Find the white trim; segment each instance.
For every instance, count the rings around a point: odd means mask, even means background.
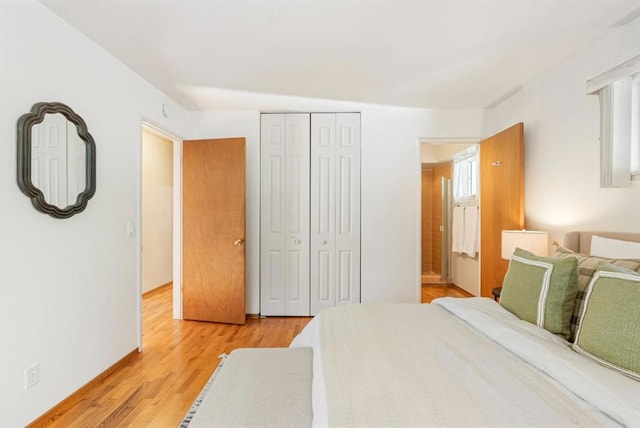
[[[143,117],[141,121],[141,130],[139,140],[139,162],[137,199],[137,224],[138,240],[137,244],[138,284],[138,295],[139,303],[138,308],[139,350],[142,349],[142,281],[141,273],[142,269],[142,244],[141,240],[142,216],[142,133],[143,129],[162,138],[171,140],[173,144],[173,287],[172,291],[173,301],[173,319],[182,319],[182,201],[182,145],[183,139],[162,129]]]
[[[600,277],[611,278],[625,280],[635,282],[640,282],[640,277],[636,274],[629,274],[622,272],[603,271],[599,271],[595,273]]]
[[[604,87],[598,92],[600,104],[600,187],[605,188],[625,187],[630,185],[631,175],[630,167],[631,139],[632,82],[631,78],[624,78]]]
[[[418,214],[416,219],[417,225],[416,245],[417,265],[418,268],[416,273],[417,275],[416,280],[417,284],[416,297],[416,303],[422,303],[422,174],[421,151],[421,140],[418,139],[416,147],[418,161],[417,170],[417,210]]]
[[[595,94],[603,88],[608,86],[618,80],[640,73],[640,55],[639,55],[591,79],[586,82],[586,94],[591,95]]]
[[[602,365],[611,369],[619,371],[628,376],[636,380],[640,380],[640,374],[633,371],[609,362],[585,350],[576,343],[574,343],[572,347],[575,351],[587,357],[592,359]]]
[[[160,137],[165,139],[169,139],[173,141],[182,141],[182,138],[176,136],[170,133],[163,130],[144,119],[142,119],[142,128]]]
[[[182,225],[182,198],[183,190],[182,186],[183,146],[183,141],[175,139],[173,141],[173,319],[183,319],[182,306]]]
[[[137,165],[136,202],[136,217],[135,221],[137,226],[135,228],[136,250],[136,286],[137,312],[136,317],[138,332],[137,344],[138,352],[142,352],[143,344],[142,338],[143,334],[142,315],[142,235],[141,231],[142,209],[142,177],[143,171],[142,164],[143,128],[139,127],[137,157],[138,160]]]
[[[419,139],[419,143],[422,144],[478,144],[482,139],[479,137],[423,137]]]

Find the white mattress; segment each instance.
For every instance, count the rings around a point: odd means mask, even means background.
[[[565,341],[531,324],[521,321],[490,299],[482,298],[461,299],[441,298],[430,304],[368,304],[337,307],[323,312],[313,319],[290,346],[311,346],[313,350],[313,426],[449,425],[502,426],[640,426],[640,383],[596,364],[573,352]]]

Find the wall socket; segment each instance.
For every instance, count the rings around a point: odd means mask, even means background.
[[[26,368],[24,372],[25,376],[25,390],[30,388],[39,382],[39,364],[36,363],[31,366]]]

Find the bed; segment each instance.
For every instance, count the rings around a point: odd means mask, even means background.
[[[538,257],[518,249],[511,260],[499,303],[489,298],[439,298],[428,304],[365,304],[341,306],[324,311],[314,318],[286,349],[237,351],[230,355],[212,388],[218,391],[201,402],[207,416],[195,412],[194,423],[180,426],[258,426],[413,427],[417,426],[528,427],[619,426],[640,427],[640,260],[587,255],[594,232],[568,232],[563,245],[558,247],[552,257]],[[640,234],[612,234],[597,231],[596,236],[640,244]],[[273,403],[289,403],[285,407]]]
[[[367,304],[336,307],[319,314],[292,343],[291,347],[311,347],[313,351],[313,426],[640,426],[640,380],[623,367],[611,367],[590,352],[577,352],[569,340],[577,333],[589,283],[599,268],[605,265],[618,266],[624,275],[630,276],[631,286],[640,289],[640,280],[625,269],[640,273],[640,260],[613,260],[573,252],[587,249],[593,232],[575,232],[566,235],[565,244],[571,248],[558,247],[554,258],[567,263],[574,262],[581,284],[572,292],[562,291],[572,301],[569,313],[566,304],[557,305],[569,324],[558,322],[554,329],[550,306],[546,308],[549,327],[521,319],[502,305],[487,298],[440,298],[429,305],[401,304]],[[640,234],[610,234],[601,232],[596,235],[640,242]],[[595,321],[601,324],[609,317],[605,314]],[[509,298],[506,282],[502,299]],[[637,319],[640,306],[631,317]],[[640,361],[640,353],[630,358]],[[631,352],[639,342],[635,338]],[[512,294],[511,301],[522,294]],[[557,264],[554,269],[560,273],[561,267]],[[626,332],[640,331],[637,327]],[[614,279],[603,277],[604,282]]]

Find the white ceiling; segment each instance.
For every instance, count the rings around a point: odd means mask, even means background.
[[[425,108],[484,108],[515,88],[527,83],[604,33],[611,25],[639,14],[640,0],[252,0],[40,0],[49,8],[189,110],[229,110],[229,103],[241,108],[249,92]]]

